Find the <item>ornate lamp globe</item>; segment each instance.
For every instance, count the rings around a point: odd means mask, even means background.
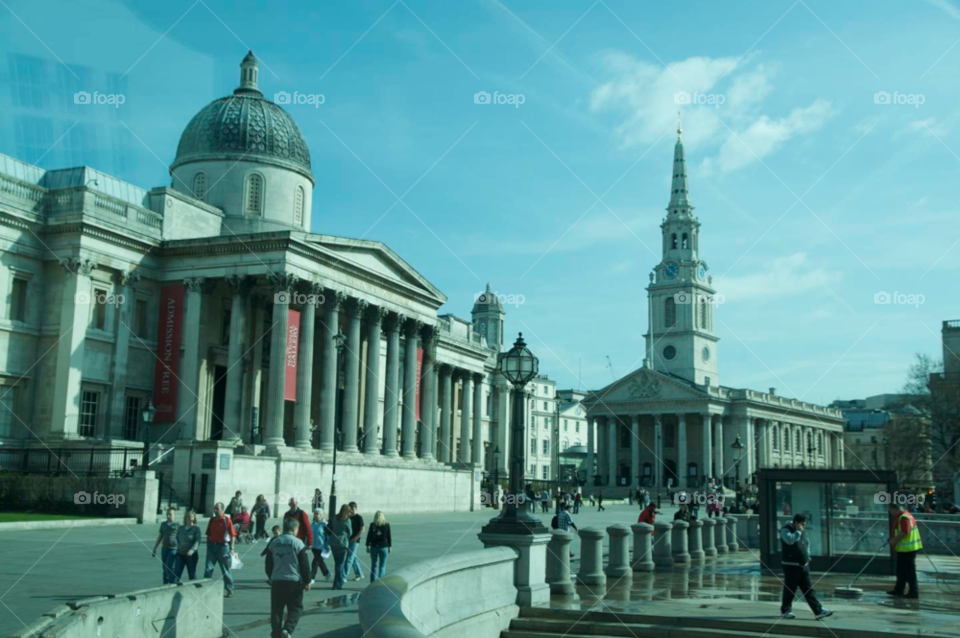
[[[742,444],[740,436],[741,435],[737,434],[736,439],[731,446],[732,449],[739,450],[743,449],[745,447],[743,443]]]
[[[509,382],[517,388],[522,388],[539,373],[539,360],[527,347],[520,332],[518,338],[511,349],[507,352],[499,355],[498,362],[498,369]]]

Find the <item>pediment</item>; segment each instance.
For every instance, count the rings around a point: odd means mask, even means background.
[[[436,298],[442,304],[447,300],[445,295],[398,255],[383,243],[375,241],[361,240],[325,235],[312,234],[307,236],[307,241],[335,255],[337,260],[350,263],[359,268],[382,277],[414,287],[424,294]]]
[[[646,368],[640,368],[613,383],[595,394],[599,400],[605,403],[653,402],[703,398],[708,396],[703,392],[681,380]]]

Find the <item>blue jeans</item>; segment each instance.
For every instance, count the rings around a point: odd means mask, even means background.
[[[332,590],[343,589],[345,583],[346,561],[348,553],[348,549],[340,546],[334,546],[332,549],[335,563],[334,578]]]
[[[385,575],[388,556],[388,548],[370,547],[371,558],[370,573],[370,582],[372,583]]]
[[[204,578],[211,578],[213,574],[214,566],[219,564],[222,572],[226,590],[232,592],[234,588],[234,583],[230,568],[230,550],[228,545],[207,543],[207,554],[205,566]]]
[[[355,575],[359,578],[363,578],[363,573],[361,568],[359,559],[357,557],[358,542],[350,542],[346,563],[344,567],[344,579],[348,578],[352,569]]]
[[[177,582],[175,569],[177,553],[177,548],[165,549],[162,549],[161,557],[163,568],[163,584],[173,584]]]
[[[185,554],[177,554],[174,571],[177,583],[181,582],[182,575],[185,567],[187,569],[189,580],[196,580],[196,575],[197,567],[199,560],[199,552],[195,552],[191,557]]]

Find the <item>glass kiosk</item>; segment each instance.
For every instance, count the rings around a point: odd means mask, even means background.
[[[805,514],[807,519],[806,533],[810,541],[811,570],[858,573],[874,555],[878,554],[865,573],[874,574],[893,574],[895,569],[893,551],[887,544],[892,524],[886,504],[897,488],[895,472],[890,470],[864,470],[760,469],[757,474],[760,503],[760,543],[762,567],[778,572],[781,567],[781,548],[778,531],[798,513]]]

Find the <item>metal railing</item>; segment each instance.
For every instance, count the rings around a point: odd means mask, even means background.
[[[0,448],[0,472],[58,475],[96,475],[120,477],[130,476],[133,472],[141,467],[143,459],[143,450],[126,448],[118,449],[88,448]]]

